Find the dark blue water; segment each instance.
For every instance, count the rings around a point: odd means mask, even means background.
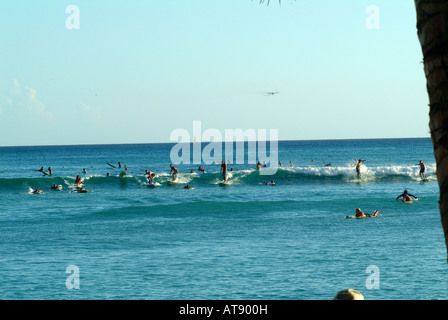
[[[206,173],[197,172],[198,164],[178,164],[178,184],[168,184],[173,144],[12,147],[0,147],[0,299],[332,299],[339,290],[349,287],[362,291],[366,299],[444,299],[448,297],[446,252],[438,208],[438,190],[432,146],[430,139],[389,139],[379,140],[279,141],[278,157],[283,165],[273,176],[263,175],[250,163],[236,164],[236,158],[229,165],[228,186],[221,186],[222,177],[219,164],[204,165]],[[79,272],[79,289],[69,289],[66,284],[68,266],[75,266]],[[380,217],[367,219],[345,219],[359,208],[368,213],[381,208]],[[405,189],[418,197],[412,204],[405,204],[395,198]],[[72,193],[76,175],[82,176],[87,193]],[[156,188],[150,188],[146,185],[145,170],[155,171]],[[420,159],[426,164],[427,181],[421,181],[417,164]],[[355,159],[365,158],[360,177],[355,176]],[[48,177],[35,169],[52,167],[53,175]],[[49,191],[52,184],[62,185],[62,191]],[[30,188],[43,190],[45,194],[30,194]],[[276,186],[264,185],[274,179]],[[195,189],[182,189],[187,183]],[[375,273],[367,272],[372,265]]]

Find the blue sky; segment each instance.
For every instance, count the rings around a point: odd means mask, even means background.
[[[1,0],[0,5],[0,146],[17,145],[35,145],[168,142],[172,131],[181,127],[192,132],[193,121],[201,121],[203,130],[210,128],[217,129],[224,133],[224,129],[278,129],[279,140],[428,137],[428,103],[421,51],[416,34],[415,9],[413,1],[397,0],[312,0],[282,1],[281,7],[273,0],[269,6],[259,4],[258,0],[232,0],[70,1],[23,1]],[[71,15],[65,11],[70,4],[79,8],[79,29],[68,29],[65,22]],[[379,29],[367,29],[366,22],[372,14],[365,11],[370,4],[379,9]],[[266,91],[279,91],[277,95],[267,95]]]

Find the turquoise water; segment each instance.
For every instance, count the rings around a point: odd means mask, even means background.
[[[0,299],[242,299],[287,300],[332,299],[339,290],[350,287],[361,291],[367,299],[448,299],[448,276],[445,246],[438,208],[438,190],[432,146],[430,139],[386,139],[375,140],[279,141],[278,156],[283,165],[274,176],[260,175],[253,164],[230,164],[229,186],[221,187],[220,165],[203,165],[207,173],[189,173],[199,165],[179,164],[179,184],[168,185],[171,144],[11,147],[0,147]],[[69,289],[66,284],[68,266],[76,266],[79,271],[79,289]],[[381,215],[375,219],[346,219],[345,215],[354,215],[357,206],[369,213],[381,208]],[[395,199],[405,189],[420,198],[408,205]],[[146,169],[156,172],[157,188],[147,188],[144,175]],[[71,193],[76,175],[82,176],[87,193]],[[418,160],[426,163],[428,182],[420,181]],[[355,158],[365,159],[360,178],[356,177],[354,165]],[[375,288],[369,287],[369,266],[375,266]],[[129,168],[126,177],[119,177],[118,161]],[[35,169],[52,167],[53,175],[47,177]],[[52,184],[63,185],[63,191],[49,191]],[[28,188],[42,189],[45,194],[31,194]],[[278,186],[263,185],[273,179]],[[195,189],[182,189],[187,183]]]

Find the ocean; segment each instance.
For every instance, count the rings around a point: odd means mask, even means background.
[[[448,298],[447,256],[438,207],[439,196],[432,145],[429,138],[402,139],[299,141],[278,141],[278,159],[284,165],[273,175],[263,175],[254,164],[235,164],[234,158],[228,166],[228,185],[221,186],[220,164],[202,164],[206,172],[197,171],[199,164],[179,164],[178,184],[168,184],[173,144],[149,144],[0,147],[0,299],[22,300],[85,299],[211,300],[331,300],[341,289],[352,288],[361,292],[367,300],[423,300]],[[381,209],[377,218],[347,219],[358,207],[368,214]],[[419,199],[408,204],[396,199],[405,189]],[[145,169],[155,172],[155,189],[146,186]],[[79,174],[88,193],[76,193],[74,183]],[[421,159],[426,165],[427,180],[421,181],[418,163]],[[360,178],[355,174],[355,159],[363,159]],[[41,167],[52,169],[52,176],[36,171]],[[54,184],[63,186],[62,191],[49,190]],[[44,194],[32,194],[31,189],[41,189]],[[275,180],[276,186],[263,184]],[[194,189],[183,189],[188,184]]]

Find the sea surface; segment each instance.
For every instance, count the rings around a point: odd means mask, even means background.
[[[199,164],[180,163],[177,184],[168,184],[173,144],[88,145],[72,146],[0,147],[0,299],[87,299],[216,300],[330,300],[342,289],[353,288],[361,292],[367,300],[423,300],[448,298],[448,280],[447,257],[438,207],[439,196],[432,145],[429,138],[409,139],[300,141],[280,141],[277,150],[271,150],[284,165],[273,175],[264,175],[264,167],[258,172],[254,163],[235,164],[236,159],[229,159],[228,185],[221,186],[220,164],[202,164],[206,173],[198,171]],[[346,219],[346,215],[354,215],[357,207],[368,213],[381,209],[378,218]],[[408,205],[396,199],[406,189],[419,199]],[[146,186],[145,170],[155,171],[156,188]],[[81,176],[86,193],[73,192],[76,175]],[[426,165],[427,181],[421,181],[417,164],[421,159]],[[360,178],[355,173],[355,159],[364,159]],[[42,167],[52,169],[52,176],[35,171]],[[49,190],[54,184],[63,186],[61,191]],[[32,194],[31,189],[42,189],[45,194]],[[275,187],[263,184],[275,180]],[[251,151],[246,143],[246,159]],[[183,189],[188,183],[193,189]]]

